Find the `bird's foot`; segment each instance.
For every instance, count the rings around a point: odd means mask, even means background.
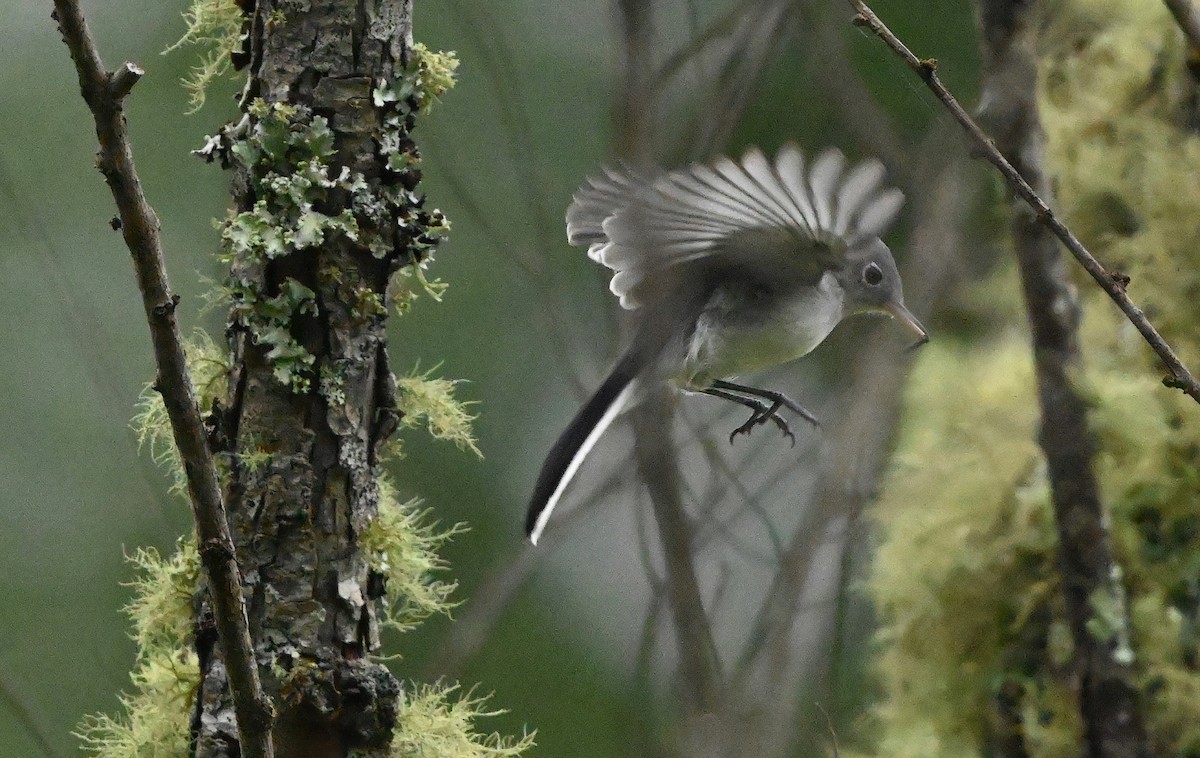
[[[765,424],[767,420],[772,420],[789,442],[791,447],[795,446],[796,438],[786,421],[778,412],[780,407],[784,405],[783,401],[776,400],[770,406],[753,400],[752,412],[748,420],[733,430],[729,436],[729,441],[732,445],[737,435],[750,433],[754,427]]]
[[[757,426],[764,424],[769,420],[774,423],[794,448],[796,439],[787,422],[779,413],[781,408],[788,408],[820,429],[820,424],[814,415],[800,405],[781,393],[736,384],[718,379],[712,386],[700,391],[706,394],[734,402],[752,410],[748,420],[730,433],[729,440],[732,445],[738,434],[748,434]]]

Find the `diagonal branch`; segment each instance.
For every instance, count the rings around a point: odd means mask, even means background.
[[[1117,305],[1164,363],[1170,375],[1163,378],[1164,385],[1182,390],[1200,404],[1200,383],[1183,364],[1172,349],[1126,292],[1129,279],[1118,272],[1107,270],[1057,217],[1047,204],[996,147],[993,140],[983,131],[939,79],[936,59],[919,59],[878,17],[862,0],[848,0],[857,13],[853,23],[867,28],[875,34],[921,78],[973,140],[983,156],[999,170],[1015,193],[1033,209],[1036,221],[1050,230]]]
[[[158,218],[143,194],[126,131],[122,100],[143,74],[139,68],[127,62],[115,71],[106,70],[76,0],[54,0],[54,16],[77,70],[82,96],[93,115],[99,142],[98,165],[113,194],[119,215],[119,226],[131,254],[152,339],[158,373],[155,386],[162,396],[185,469],[204,571],[215,608],[220,645],[228,667],[243,755],[249,758],[270,758],[273,754],[271,739],[273,708],[261,689],[243,602],[241,578],[235,558],[219,482],[188,371],[175,312],[179,297],[171,293],[166,273]]]

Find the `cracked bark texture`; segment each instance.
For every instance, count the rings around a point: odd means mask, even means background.
[[[1087,754],[1091,758],[1130,758],[1150,755],[1129,662],[1122,660],[1121,649],[1128,644],[1127,631],[1118,630],[1102,639],[1089,630],[1096,598],[1112,598],[1123,608],[1124,592],[1109,533],[1107,516],[1094,473],[1095,443],[1088,427],[1086,403],[1077,386],[1080,358],[1077,332],[1081,313],[1076,293],[1068,281],[1058,242],[1039,223],[1028,206],[1018,201],[1013,203],[1012,233],[1031,330],[1041,418],[1039,440],[1048,465],[1052,502],[1059,539],[1058,556],[1062,590],[1075,645],[1075,668]],[[1051,186],[1042,164],[1043,137],[1036,101],[1037,62],[1035,44],[1037,3],[1027,0],[979,0],[985,74],[980,112],[999,149],[1042,198],[1050,202]],[[1003,755],[1024,755],[1018,736],[1021,727],[1009,718],[1000,738],[1004,745]]]
[[[230,325],[229,336],[234,359],[227,407],[213,410],[214,436],[230,464],[226,500],[246,593],[250,627],[264,684],[276,705],[275,754],[280,757],[384,756],[394,727],[401,686],[386,667],[367,658],[379,648],[379,617],[375,600],[383,593],[382,578],[371,570],[358,540],[377,512],[376,449],[395,426],[394,385],[385,350],[385,317],[359,314],[354,297],[368,289],[384,298],[390,274],[412,259],[398,218],[390,234],[396,250],[381,259],[343,235],[331,235],[320,245],[242,269],[270,297],[289,276],[316,293],[317,316],[294,316],[291,335],[315,357],[313,391],[297,394],[274,377],[266,346],[256,345],[244,327]],[[372,90],[380,80],[391,81],[403,71],[411,45],[411,0],[241,0],[247,15],[248,97],[302,106],[327,119],[335,137],[334,175],[344,166],[361,173],[372,188],[388,181],[378,133],[378,110],[372,107]],[[202,678],[194,720],[195,754],[202,758],[231,757],[240,755],[225,666],[214,643],[210,610],[201,611],[198,639]],[[329,400],[317,387],[322,367],[342,375],[344,399]],[[234,205],[241,212],[254,206],[252,183],[244,170],[234,180]],[[239,453],[269,451],[270,462],[255,468],[239,465]],[[335,215],[348,207],[351,199],[335,192],[320,212]]]

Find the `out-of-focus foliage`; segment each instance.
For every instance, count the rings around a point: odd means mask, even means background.
[[[1067,666],[1074,646],[1063,613],[1055,563],[1056,540],[1044,462],[1035,443],[1036,425],[1031,358],[1018,330],[1023,324],[1014,277],[1008,268],[984,283],[973,307],[1008,325],[979,344],[932,344],[920,360],[909,389],[898,457],[874,514],[881,542],[868,584],[883,619],[876,670],[885,693],[865,727],[875,755],[897,758],[981,756],[996,732],[998,703],[1012,700],[1028,754],[1040,758],[1077,757],[1081,726]],[[1066,0],[1056,3],[1045,31],[1037,92],[1048,138],[1046,158],[1064,217],[1107,265],[1132,277],[1131,291],[1183,356],[1200,355],[1200,227],[1194,210],[1200,203],[1200,139],[1189,127],[1195,124],[1195,86],[1186,71],[1180,34],[1161,3],[1150,0]],[[1094,464],[1113,520],[1113,539],[1128,587],[1129,632],[1117,598],[1093,598],[1092,634],[1127,636],[1156,755],[1195,755],[1200,749],[1200,678],[1196,666],[1200,595],[1200,433],[1185,419],[1196,410],[1184,396],[1161,387],[1161,372],[1137,334],[1098,289],[1080,276],[1086,315],[1081,336],[1086,367],[1079,377],[1092,405],[1091,423],[1101,450]]]

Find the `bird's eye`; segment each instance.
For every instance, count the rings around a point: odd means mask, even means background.
[[[876,286],[880,284],[883,279],[883,274],[879,266],[875,263],[870,263],[864,267],[862,274],[862,279],[864,283],[870,286]]]

